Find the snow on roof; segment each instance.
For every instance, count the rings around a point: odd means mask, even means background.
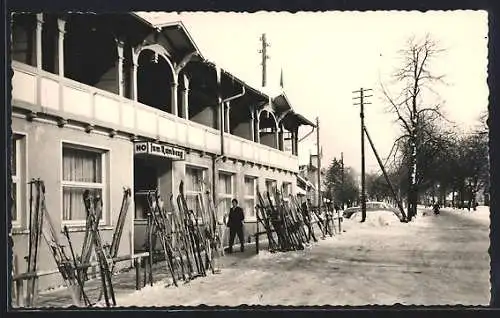
[[[160,28],[166,26],[174,24],[179,24],[186,34],[189,39],[193,44],[197,51],[201,53],[200,49],[196,44],[195,39],[192,38],[189,32],[187,25],[189,25],[189,19],[193,18],[188,15],[184,15],[178,12],[148,12],[140,11],[138,12],[133,12],[133,14],[144,20],[153,26]],[[280,85],[276,84],[271,84],[264,87],[261,85],[255,85],[243,77],[233,72],[229,72],[226,68],[222,67],[219,63],[211,62],[213,64],[221,68],[223,68],[226,73],[230,74],[239,80],[240,82],[248,87],[265,95],[271,100],[282,97],[286,103],[289,104],[291,111],[298,116],[298,119],[304,124],[315,127],[314,123],[313,123],[303,116],[293,111],[293,107],[289,99]],[[203,48],[203,57],[205,61],[214,61],[213,56],[211,58],[211,52],[207,48]]]

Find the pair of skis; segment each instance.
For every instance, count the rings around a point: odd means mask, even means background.
[[[169,219],[168,215],[160,203],[160,196],[158,190],[149,190],[136,193],[136,195],[146,195],[148,220],[147,231],[147,241],[146,245],[149,251],[150,264],[153,264],[153,254],[157,239],[159,239],[161,244],[167,269],[170,272],[174,286],[178,285],[177,280],[183,279],[186,282],[193,278],[194,275],[191,261],[192,247],[189,245],[190,241],[184,234],[190,235],[186,228],[185,223],[175,211],[175,206],[173,203],[173,196],[170,196],[170,202],[174,211]],[[150,267],[149,276],[149,280],[152,285],[152,272]]]
[[[317,241],[316,237],[315,237],[313,228],[311,222],[310,212],[306,207],[305,211],[302,206],[299,203],[296,197],[290,195],[290,199],[292,207],[292,209],[294,208],[297,214],[302,221],[302,224],[306,226],[308,229],[307,239],[308,243],[310,241],[310,237],[315,241]]]
[[[258,202],[257,207],[257,219],[264,227],[266,231],[270,251],[273,252],[280,250],[283,251],[283,242],[277,220],[277,216],[272,215],[273,211],[268,204],[266,204],[258,188],[257,189]],[[277,237],[277,241],[274,239],[273,232],[275,232]]]
[[[275,210],[274,214],[275,213],[280,216],[281,223],[282,227],[282,234],[285,238],[288,246],[293,250],[300,250],[304,249],[304,245],[302,243],[301,239],[294,230],[294,227],[290,220],[289,211],[286,210],[281,199],[278,194],[278,190],[274,190],[274,201],[276,206],[273,205],[273,200],[271,200],[271,196],[268,191],[267,195],[271,209]]]
[[[171,244],[168,239],[168,219],[164,209],[161,206],[159,200],[159,195],[157,191],[151,192],[148,196],[149,213],[149,217],[151,218],[152,227],[155,231],[160,240],[163,250],[167,267],[171,275],[174,286],[178,286],[177,279],[175,271],[174,258],[174,250]],[[150,251],[153,250],[151,245]]]
[[[30,206],[30,253],[28,257],[28,273],[35,273],[34,277],[28,280],[29,296],[28,306],[32,306],[34,302],[34,297],[36,290],[36,276],[37,262],[40,244],[40,237],[43,237],[52,255],[66,286],[71,293],[74,305],[80,305],[80,295],[82,295],[86,306],[92,306],[83,289],[83,284],[77,272],[77,261],[73,251],[67,228],[64,231],[71,251],[72,259],[67,255],[56,230],[54,224],[46,207],[45,198],[45,185],[43,181],[39,179],[33,179],[30,183],[30,204],[33,203],[33,192],[36,192],[35,196],[35,210]]]
[[[44,205],[44,183],[39,179],[34,179],[29,182],[30,188],[29,224],[29,247],[27,259],[27,273],[36,273],[37,269],[40,249],[43,225],[43,210],[42,205]],[[30,307],[34,304],[38,287],[38,279],[36,276],[28,279],[27,284],[26,304]],[[33,198],[34,190],[37,197]]]
[[[311,241],[306,233],[304,226],[307,222],[302,215],[301,210],[295,198],[290,195],[289,201],[284,200],[281,192],[274,188],[271,195],[269,191],[265,193],[266,197],[264,198],[257,188],[258,201],[257,208],[257,221],[264,226],[267,235],[270,252],[279,251],[302,250]],[[277,243],[274,238],[273,233],[274,231],[278,239]]]
[[[189,240],[194,256],[194,262],[196,266],[198,273],[202,276],[206,276],[206,268],[209,268],[204,264],[202,255],[204,250],[206,251],[204,241],[201,234],[198,222],[198,218],[192,209],[189,209],[184,192],[184,184],[181,180],[179,187],[179,194],[177,198],[177,202],[179,209],[180,214],[184,220],[186,230]]]
[[[91,242],[93,243],[94,249],[98,262],[101,281],[101,291],[104,296],[106,305],[108,307],[116,305],[116,301],[112,281],[112,271],[113,261],[108,251],[104,246],[99,230],[99,221],[102,215],[102,201],[100,195],[92,195],[89,190],[85,190],[84,195],[84,202],[87,213],[87,225],[90,231],[88,233],[91,238]],[[81,272],[85,272],[89,268],[85,266]],[[84,266],[89,262],[83,262]],[[81,260],[85,260],[83,256]]]
[[[209,232],[211,236],[209,240],[212,258],[214,260],[220,256],[224,256],[223,243],[223,233],[221,233],[225,228],[225,224],[219,224],[219,221],[216,207],[215,206],[212,195],[210,191],[210,186],[207,186],[207,190],[205,192],[207,199],[208,204],[209,224]],[[221,269],[217,268],[213,268],[213,273],[217,272]]]

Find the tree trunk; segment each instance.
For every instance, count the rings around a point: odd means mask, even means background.
[[[417,170],[417,148],[415,140],[415,137],[413,137],[411,143],[412,152],[411,157],[409,173],[410,175],[408,197],[408,218],[410,222],[414,216],[416,216],[417,209],[418,193],[418,186],[416,182]]]
[[[463,185],[461,185],[459,193],[460,195],[460,209],[464,209],[465,193],[465,186]]]
[[[440,194],[439,192],[440,198],[440,200],[442,204],[442,207],[446,207],[446,187],[442,185],[440,188]]]
[[[452,208],[455,208],[455,189],[453,186],[452,191]]]

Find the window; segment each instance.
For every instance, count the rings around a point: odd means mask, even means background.
[[[104,161],[104,152],[76,146],[64,144],[63,147],[62,181],[63,203],[63,222],[70,223],[74,222],[79,223],[86,220],[86,212],[83,200],[83,195],[85,190],[89,190],[93,196],[100,196],[103,201],[103,212],[101,218],[105,220],[105,199],[103,195],[104,191],[104,175],[103,171]]]
[[[11,51],[12,59],[32,66],[36,66],[36,41],[35,32],[36,22],[34,14],[14,14],[12,22],[12,42]]]
[[[218,210],[220,215],[228,214],[231,207],[231,202],[233,198],[233,175],[228,173],[219,173],[218,192],[219,201],[218,205],[219,209]]]
[[[270,193],[270,195],[273,195],[275,191],[276,187],[276,180],[267,179],[265,185],[266,183],[266,191]]]
[[[257,180],[255,177],[245,176],[244,182],[245,188],[244,203],[245,211],[247,216],[253,218],[255,217],[255,210],[256,192],[257,194],[256,188]]]
[[[197,216],[201,208],[200,203],[198,197],[199,194],[202,194],[202,190],[201,184],[204,179],[204,168],[192,167],[186,167],[185,188],[184,188],[186,200],[189,209],[193,211]]]
[[[266,187],[266,191],[269,193],[269,197],[270,197],[273,204],[275,203],[274,198],[276,187],[277,187],[276,180],[267,179],[265,183]],[[266,196],[267,198],[267,195]]]
[[[21,150],[22,136],[17,135],[12,138],[11,165],[11,175],[12,179],[11,188],[11,196],[12,200],[11,213],[11,220],[13,226],[19,226],[21,223],[21,212],[22,208],[21,203],[21,192],[22,179]]]
[[[282,187],[282,196],[284,201],[288,201],[291,193],[291,183],[287,182],[283,182]]]

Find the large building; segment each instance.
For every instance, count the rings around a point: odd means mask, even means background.
[[[211,186],[220,215],[228,210],[231,198],[237,198],[245,210],[248,236],[254,232],[256,195],[257,188],[264,192],[274,186],[294,195],[297,191],[298,157],[298,135],[301,125],[315,125],[293,110],[285,94],[270,96],[248,85],[229,72],[206,60],[181,22],[159,25],[153,25],[134,14],[14,14],[12,24],[12,198],[13,250],[21,273],[27,271],[24,259],[28,252],[29,179],[38,178],[44,180],[46,187],[46,206],[57,228],[69,226],[74,246],[82,246],[86,214],[82,199],[84,188],[102,194],[104,208],[100,231],[105,241],[110,241],[122,201],[123,187],[130,187],[134,192],[158,188],[165,202],[170,203],[170,194],[177,195],[180,181],[184,180],[186,194],[191,203],[200,189],[201,179]],[[132,255],[142,248],[145,238],[145,219],[139,199],[132,201],[118,255]],[[55,263],[43,243],[39,270],[56,269]],[[41,278],[40,288],[59,285],[58,274]]]
[[[300,165],[299,168],[298,179],[298,183],[303,190],[304,195],[306,198],[311,200],[311,205],[318,206],[318,192],[320,188],[318,180],[318,169],[319,163],[317,154],[309,154],[309,163],[306,165]],[[323,167],[321,172],[322,184],[325,180],[324,168]],[[324,187],[324,183],[321,186],[321,191],[325,192]]]

